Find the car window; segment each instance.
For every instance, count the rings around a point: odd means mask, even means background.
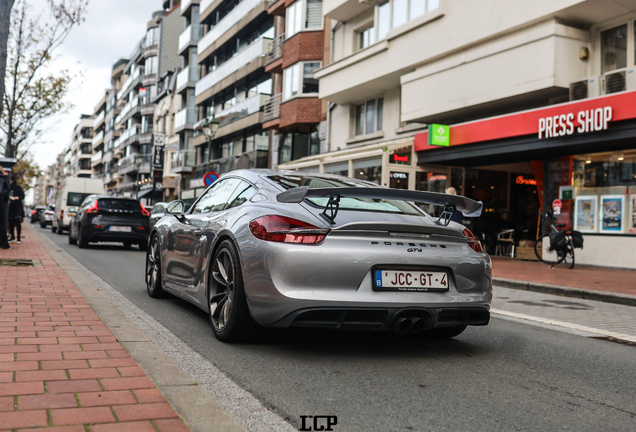
[[[100,210],[120,210],[137,211],[137,210],[141,212],[141,208],[139,202],[135,200],[129,199],[99,199],[98,206]]]
[[[241,179],[232,178],[217,181],[211,188],[206,191],[196,203],[192,211],[193,214],[213,212],[223,210],[232,195],[234,191],[241,182]]]
[[[164,206],[162,205],[157,205],[153,208],[152,213],[153,214],[164,213],[165,211]]]
[[[228,201],[229,201],[228,209],[239,206],[254,196],[256,192],[256,189],[248,183],[244,181],[241,181],[240,185],[236,188],[234,192]]]
[[[80,206],[86,198],[94,194],[86,193],[79,193],[69,192],[67,196],[67,201],[66,205],[69,206]]]

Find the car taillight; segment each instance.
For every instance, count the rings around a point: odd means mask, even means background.
[[[479,252],[483,252],[483,249],[481,244],[475,235],[467,228],[465,228],[463,232],[463,234],[467,239],[468,240],[468,244],[474,251]]]
[[[98,212],[99,210],[98,205],[98,201],[95,201],[94,205],[87,209],[86,213],[93,214],[99,213]]]
[[[322,229],[302,221],[282,216],[272,215],[259,218],[252,221],[249,226],[251,232],[256,238],[267,241],[289,243],[317,244],[323,241],[326,236],[330,231],[330,229]]]
[[[32,215],[35,215],[37,212],[37,210],[34,210],[32,213]]]
[[[61,214],[60,212],[61,216],[62,219],[64,216],[64,210],[61,210]]]
[[[142,211],[142,216],[150,216],[150,214],[148,210],[143,206],[144,205],[140,203],[140,204]]]

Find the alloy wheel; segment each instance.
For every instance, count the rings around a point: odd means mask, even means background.
[[[212,323],[218,331],[222,331],[228,323],[234,304],[235,276],[235,264],[233,259],[228,250],[224,248],[217,253],[213,266],[212,275],[217,289],[211,286],[209,298],[210,314]]]
[[[158,278],[159,272],[159,249],[158,240],[154,238],[150,249],[147,253],[146,272],[146,281],[149,291],[154,290],[156,286]]]

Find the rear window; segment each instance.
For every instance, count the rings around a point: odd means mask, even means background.
[[[80,206],[87,197],[95,194],[89,193],[81,193],[69,192],[67,196],[67,206]]]
[[[379,187],[375,184],[361,181],[355,179],[338,177],[322,176],[284,175],[286,176],[269,176],[270,179],[287,189],[291,189],[302,186],[306,186],[312,189],[324,188],[355,187]],[[398,200],[387,200],[360,198],[342,198],[340,201],[340,210],[346,210],[367,211],[397,213],[415,215],[421,215],[421,213],[410,204],[406,202]],[[317,206],[325,208],[329,198],[309,198],[306,200]]]
[[[99,209],[108,210],[136,210],[141,211],[141,208],[139,202],[135,200],[119,199],[98,199],[98,205]]]

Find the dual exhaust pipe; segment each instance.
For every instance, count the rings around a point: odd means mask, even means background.
[[[429,328],[431,324],[432,320],[422,317],[398,317],[394,322],[392,326],[392,330],[397,333],[404,334],[409,333],[420,333]]]

